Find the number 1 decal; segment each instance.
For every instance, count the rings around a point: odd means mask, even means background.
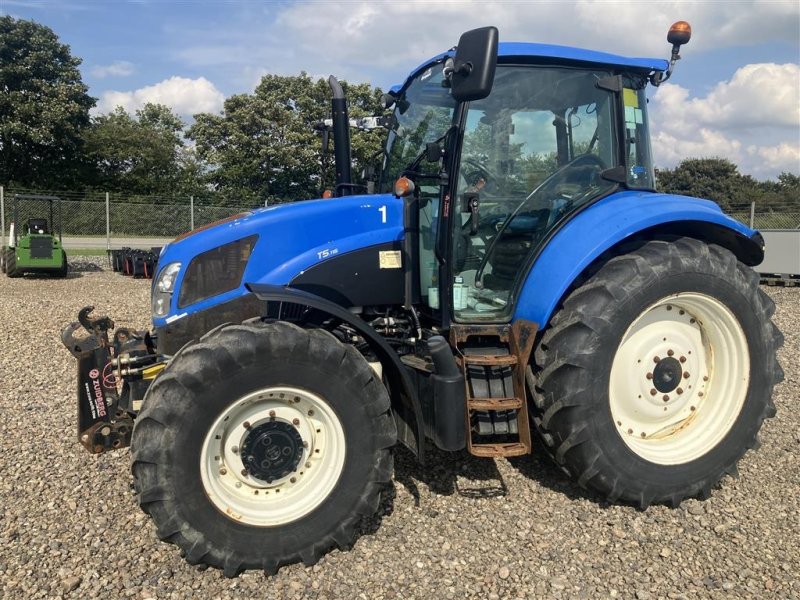
[[[379,206],[378,210],[381,214],[381,222],[386,224],[387,220],[387,208],[385,205],[380,207]]]

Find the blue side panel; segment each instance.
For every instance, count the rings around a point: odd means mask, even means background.
[[[172,262],[181,262],[182,266],[174,289],[179,290],[189,262],[195,256],[205,251],[255,234],[259,236],[248,263],[240,287],[180,309],[176,306],[178,294],[174,294],[169,316],[153,320],[155,326],[163,326],[170,318],[203,310],[248,293],[245,284],[254,283],[285,285],[305,270],[335,256],[365,247],[404,239],[403,202],[389,194],[380,194],[298,202],[256,210],[245,217],[224,223],[191,235],[165,247],[159,260],[161,268]]]
[[[611,195],[581,212],[555,235],[536,260],[522,288],[515,310],[514,319],[524,319],[538,323],[542,329],[548,323],[555,308],[564,293],[580,273],[607,249],[637,232],[665,223],[681,221],[705,222],[726,227],[748,238],[756,232],[723,213],[714,202],[689,197],[655,193],[626,191]]]

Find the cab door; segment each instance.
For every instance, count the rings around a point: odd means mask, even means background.
[[[456,322],[503,322],[511,318],[515,292],[529,257],[559,223],[588,202],[613,190],[617,184],[603,179],[600,173],[617,164],[618,137],[614,119],[615,95],[595,84],[609,73],[557,67],[499,65],[490,97],[471,103],[463,118],[463,140],[456,184],[456,205],[462,209],[454,215],[451,255],[452,299],[453,316]],[[479,205],[477,215],[465,211],[470,198],[476,197]]]

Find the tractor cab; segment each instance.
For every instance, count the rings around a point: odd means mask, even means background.
[[[620,190],[654,191],[655,184],[647,117],[646,84],[663,81],[671,66],[666,60],[622,57],[600,52],[530,43],[497,43],[496,31],[487,28],[466,34],[455,53],[445,53],[417,69],[404,84],[391,92],[394,110],[383,169],[382,191],[393,191],[397,177],[409,179],[414,185],[402,184],[398,193],[412,195],[418,220],[419,292],[426,312],[442,316],[446,327],[450,314],[455,322],[508,322],[527,271],[545,242],[580,210]],[[465,78],[482,77],[484,81],[464,92]]]

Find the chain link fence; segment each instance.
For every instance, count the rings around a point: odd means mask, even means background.
[[[17,227],[24,227],[30,218],[47,218],[51,229],[58,233],[59,225],[67,247],[99,249],[159,245],[195,228],[258,207],[252,206],[218,206],[215,198],[134,196],[99,191],[85,192],[0,187],[0,215],[4,244],[7,239],[10,223],[15,220],[15,204]],[[798,199],[728,205],[725,210],[739,221],[757,229],[800,229],[800,197]],[[55,198],[52,217],[50,213],[49,201],[24,196],[43,196]]]
[[[252,206],[217,206],[212,198],[197,198],[193,197],[175,198],[135,196],[101,192],[79,192],[60,190],[39,190],[19,188],[5,188],[0,185],[0,218],[4,244],[7,239],[11,222],[17,222],[16,227],[24,227],[30,218],[45,218],[53,232],[62,234],[66,247],[104,249],[111,248],[145,246],[155,241],[167,241],[203,225],[258,207]],[[49,201],[44,198],[53,198],[53,212],[51,217]]]
[[[800,198],[792,200],[783,199],[758,202],[732,204],[722,208],[729,214],[736,219],[752,228],[761,230],[780,229],[800,229]]]

